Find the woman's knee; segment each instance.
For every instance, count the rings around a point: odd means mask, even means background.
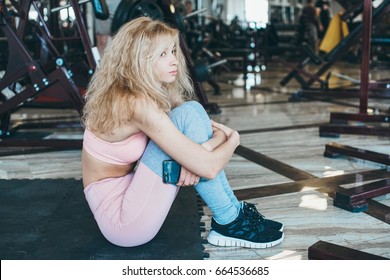
[[[172,110],[170,114],[171,118],[176,118],[178,117],[187,118],[192,116],[197,117],[202,117],[208,119],[209,119],[207,113],[199,102],[195,101],[187,101]]]
[[[203,107],[199,102],[195,101],[188,101],[173,109],[170,114],[171,119],[178,129],[188,136],[191,134],[195,133],[204,137],[200,136],[201,141],[205,141],[212,135],[211,121],[207,113]],[[195,138],[199,139],[198,137]]]

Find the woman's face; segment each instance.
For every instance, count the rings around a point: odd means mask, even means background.
[[[176,51],[177,45],[173,42],[165,49],[164,49],[158,58],[155,64],[155,69],[157,72],[159,81],[165,83],[172,83],[176,79],[178,68],[178,61],[176,57]],[[161,44],[164,44],[166,38],[160,38],[157,42],[161,41]]]

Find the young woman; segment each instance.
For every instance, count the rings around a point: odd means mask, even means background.
[[[213,217],[208,241],[213,244],[223,246],[241,246],[259,248],[269,247],[280,243],[283,238],[283,224],[265,219],[256,209],[253,204],[239,202],[233,193],[222,169],[227,164],[239,143],[239,133],[221,124],[211,121],[202,106],[197,101],[189,101],[193,93],[192,83],[189,77],[185,59],[179,46],[179,35],[177,30],[159,21],[155,21],[145,17],[139,17],[122,26],[105,52],[87,91],[83,119],[85,130],[82,157],[83,182],[85,195],[99,227],[105,237],[114,244],[127,247],[141,245],[151,240],[160,229],[181,186],[193,186],[212,211]],[[162,178],[162,162],[171,158],[182,166],[178,185],[164,184]],[[209,179],[199,181],[201,177]]]

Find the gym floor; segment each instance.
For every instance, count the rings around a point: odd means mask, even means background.
[[[276,62],[269,62],[261,72],[249,73],[246,87],[241,73],[233,72],[223,72],[215,77],[221,88],[221,95],[214,95],[212,89],[207,83],[203,83],[209,102],[216,103],[222,111],[218,114],[211,114],[210,117],[241,132],[241,149],[237,150],[226,168],[226,172],[232,187],[239,198],[256,204],[259,211],[268,218],[279,220],[285,224],[285,240],[277,246],[266,249],[255,249],[216,247],[205,242],[204,247],[209,259],[268,259],[293,259],[308,260],[308,248],[319,241],[327,242],[385,258],[390,258],[390,194],[373,197],[370,201],[379,205],[385,214],[374,216],[373,211],[351,212],[333,205],[335,188],[349,188],[383,179],[390,178],[390,171],[388,165],[352,157],[342,156],[333,158],[324,156],[325,145],[332,142],[389,155],[390,136],[384,136],[341,134],[338,138],[320,137],[319,126],[329,123],[330,113],[335,112],[359,113],[359,97],[341,98],[334,95],[301,99],[293,98],[300,86],[293,80],[283,88],[278,82],[291,70]],[[2,148],[3,151],[15,151],[14,154],[0,157],[0,179],[71,178],[81,179],[81,150],[72,150],[17,154],[16,149]],[[24,108],[12,114],[12,120],[22,122],[39,118],[79,121],[77,111],[70,109],[48,109]],[[350,85],[351,81],[338,77],[337,73],[356,79],[360,79],[360,65],[346,62],[337,62],[331,70],[335,73],[330,79],[330,86]],[[376,113],[389,114],[390,101],[384,94],[382,98],[373,98],[368,100],[370,109]],[[374,65],[370,71],[370,80],[388,79],[390,72],[388,66]],[[48,138],[82,139],[82,131],[52,131]],[[210,225],[211,214],[207,206],[203,206],[203,214],[201,218],[205,229],[202,233],[202,238],[206,239]]]

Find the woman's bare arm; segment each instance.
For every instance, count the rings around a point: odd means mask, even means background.
[[[223,131],[219,129],[214,126],[216,124],[213,120],[212,122],[213,126],[213,133],[211,138],[205,142],[201,144],[202,147],[211,152],[212,151],[223,143],[227,140],[227,137]],[[196,185],[200,182],[200,177],[197,175],[192,173],[186,169],[182,166],[180,175],[179,180],[177,184],[177,186],[191,186]]]
[[[213,134],[211,138],[207,141],[201,144],[201,146],[205,148],[206,150],[211,152],[212,151],[225,142],[228,138],[223,131],[217,128],[213,127]]]
[[[149,106],[148,110],[141,110],[135,114],[135,120],[139,129],[142,131],[151,139],[163,150],[181,165],[185,167],[189,171],[201,177],[212,179],[220,172],[229,161],[234,151],[239,144],[239,136],[237,132],[222,125],[217,128],[223,131],[229,138],[212,151],[207,150],[199,144],[195,143],[178,130],[166,114]],[[145,114],[147,114],[145,125]]]

